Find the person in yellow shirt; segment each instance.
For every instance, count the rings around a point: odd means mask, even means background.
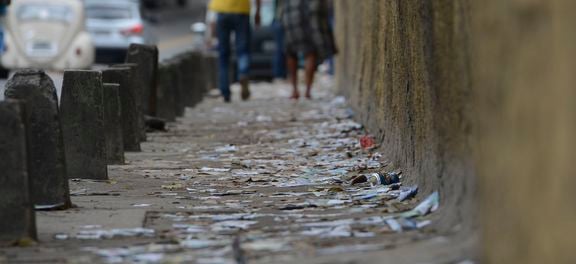
[[[223,97],[225,102],[231,102],[230,81],[229,79],[230,75],[231,35],[235,33],[235,39],[237,63],[240,83],[242,88],[241,93],[241,98],[246,101],[250,96],[249,83],[250,53],[251,26],[250,22],[251,4],[250,0],[211,0],[209,7],[210,10],[217,13],[216,32],[218,41],[219,63],[219,88]],[[255,25],[259,27],[260,21],[260,10],[261,0],[256,0]]]

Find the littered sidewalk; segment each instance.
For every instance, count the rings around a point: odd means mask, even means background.
[[[215,93],[174,123],[169,124],[168,131],[149,133],[141,153],[126,153],[127,165],[109,167],[110,180],[102,182],[70,179],[70,187],[75,208],[64,211],[37,212],[39,244],[26,243],[18,247],[0,249],[0,262],[17,263],[325,263],[415,263],[419,262],[456,263],[461,261],[458,247],[447,247],[451,239],[435,233],[430,215],[414,218],[409,222],[423,225],[413,230],[396,231],[385,221],[412,209],[425,198],[420,196],[402,201],[396,199],[397,191],[366,184],[351,187],[349,180],[359,175],[396,170],[378,152],[378,148],[363,149],[358,140],[367,134],[354,118],[344,99],[335,95],[333,79],[321,75],[314,90],[314,100],[289,101],[290,89],[284,82],[252,84],[252,99],[247,102],[240,102],[238,86],[233,88],[235,96],[232,104],[224,104]]]

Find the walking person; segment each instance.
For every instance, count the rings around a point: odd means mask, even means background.
[[[293,87],[291,99],[298,99],[300,95],[298,88],[298,55],[301,54],[305,56],[305,79],[306,91],[305,95],[308,100],[312,98],[311,92],[317,67],[321,63],[326,59],[331,57],[337,53],[336,47],[332,30],[329,23],[329,4],[327,0],[281,0],[281,17],[285,32],[285,39],[287,59],[287,65],[289,73],[289,77]]]
[[[281,7],[280,0],[274,0],[274,17],[272,25],[274,32],[274,39],[276,44],[276,48],[274,53],[273,66],[273,72],[274,78],[283,80],[287,78],[285,46],[284,30],[281,19]]]
[[[239,81],[241,85],[241,98],[246,101],[250,96],[249,83],[251,26],[250,19],[251,5],[250,0],[211,0],[209,7],[210,10],[217,13],[216,29],[216,33],[218,41],[219,63],[219,88],[225,102],[231,102],[230,79],[231,36],[234,32],[238,72],[239,74]],[[255,23],[256,27],[260,25],[260,12],[261,0],[256,0]]]

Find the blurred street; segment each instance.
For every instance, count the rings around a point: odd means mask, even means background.
[[[190,1],[189,5],[185,8],[179,9],[173,6],[169,6],[155,11],[150,12],[157,20],[155,23],[151,23],[151,30],[158,42],[159,56],[160,61],[166,60],[184,52],[191,50],[193,46],[194,37],[190,29],[191,24],[198,22],[203,22],[205,18],[206,1]],[[48,73],[54,81],[59,97],[62,85],[63,72],[55,71],[49,71]],[[0,79],[0,100],[4,100],[4,86],[7,79]],[[95,65],[91,68],[98,69],[104,67],[104,65]]]

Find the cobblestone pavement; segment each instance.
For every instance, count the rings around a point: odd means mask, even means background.
[[[331,263],[344,261],[344,255],[380,252],[436,236],[428,220],[437,205],[437,197],[431,196],[423,204],[424,196],[416,195],[416,199],[410,199],[415,190],[405,186],[392,185],[350,184],[350,180],[358,176],[378,172],[387,177],[395,175],[376,149],[363,149],[359,139],[366,134],[351,118],[352,114],[342,98],[333,95],[331,78],[321,76],[313,101],[288,101],[289,89],[285,84],[254,84],[252,101],[225,104],[215,97],[209,98],[194,109],[188,109],[186,116],[170,126],[168,132],[149,134],[149,142],[143,143],[143,153],[127,153],[128,165],[109,167],[111,180],[104,182],[71,179],[72,200],[77,207],[68,211],[38,212],[40,244],[0,250],[0,260],[17,263],[301,263],[323,260]],[[407,195],[406,200],[399,201],[398,195]],[[364,140],[365,147],[369,148],[371,142]]]

